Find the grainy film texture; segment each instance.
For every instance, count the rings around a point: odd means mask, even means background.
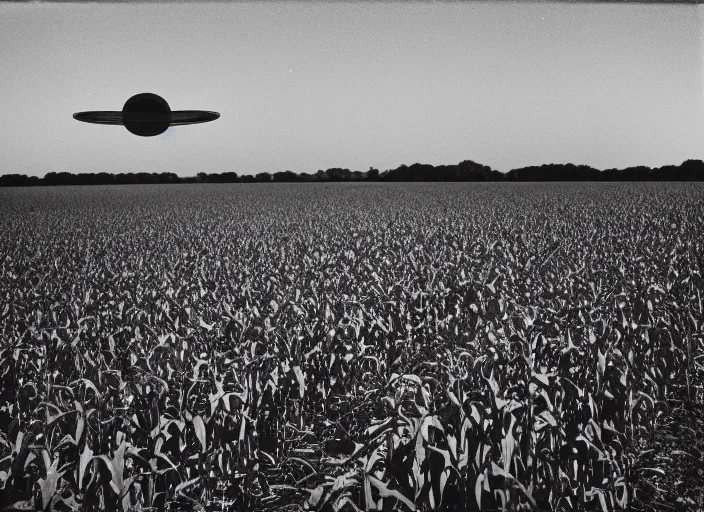
[[[700,184],[477,184],[369,184],[175,185],[1,189],[0,198],[0,502],[17,507],[64,510],[594,510],[696,510],[702,508],[702,279],[704,190]]]

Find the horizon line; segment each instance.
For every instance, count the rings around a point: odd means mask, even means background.
[[[370,5],[387,4],[446,4],[451,5],[488,3],[497,4],[574,4],[613,5],[617,4],[626,5],[638,4],[647,5],[704,5],[704,0],[0,0],[0,3],[11,4],[72,4],[81,5],[86,4],[90,5],[97,4],[275,4],[279,3],[288,4],[366,4]]]
[[[306,171],[296,172],[288,169],[277,171],[263,171],[241,174],[236,171],[230,170],[209,173],[203,171],[190,175],[180,175],[171,171],[152,172],[144,171],[111,172],[105,171],[78,172],[64,171],[49,171],[42,176],[22,174],[15,172],[6,173],[0,171],[0,178],[8,176],[23,176],[29,178],[43,179],[49,174],[67,174],[75,176],[105,174],[116,176],[132,174],[166,175],[173,174],[180,178],[196,178],[200,174],[215,176],[234,173],[239,177],[250,176],[255,177],[262,174],[273,176],[280,173],[292,173],[298,176],[304,175],[315,176],[320,172],[325,173],[330,170],[343,170],[352,173],[359,173],[366,174],[372,169],[378,171],[380,176],[387,173],[415,166],[429,166],[434,168],[458,166],[466,162],[479,167],[485,167],[488,171],[506,175],[515,171],[554,166],[585,168],[602,173],[608,171],[622,171],[642,168],[654,171],[669,167],[680,167],[688,162],[692,162],[704,164],[704,160],[697,158],[687,158],[678,164],[665,164],[658,166],[652,166],[641,164],[622,167],[609,167],[601,169],[587,164],[576,164],[571,162],[561,163],[555,162],[514,167],[506,171],[502,171],[468,158],[457,163],[443,164],[432,164],[417,162],[410,164],[401,164],[394,168],[389,168],[382,171],[373,166],[364,171],[356,170],[338,166],[325,169],[319,169],[313,172]]]

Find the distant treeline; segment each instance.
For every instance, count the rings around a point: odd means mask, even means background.
[[[16,174],[0,175],[0,186],[84,185],[131,184],[225,183],[320,182],[404,182],[419,181],[432,182],[445,181],[449,182],[500,181],[704,181],[704,163],[700,160],[688,160],[677,166],[671,165],[655,168],[641,166],[622,169],[599,170],[588,166],[570,164],[551,164],[519,168],[503,173],[472,161],[467,160],[455,165],[443,165],[437,166],[417,163],[409,166],[405,165],[381,172],[373,167],[365,172],[339,168],[333,168],[313,174],[288,171],[241,176],[234,172],[226,172],[217,174],[199,173],[195,176],[181,177],[174,173],[86,173],[50,172],[42,178]]]

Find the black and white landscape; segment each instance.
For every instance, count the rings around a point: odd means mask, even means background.
[[[704,511],[704,183],[703,13],[699,5],[532,2],[293,2],[0,3],[0,511],[92,512],[221,511]]]
[[[334,508],[444,510],[542,509],[647,509],[661,502],[692,511],[701,496],[702,279],[704,192],[700,184],[381,183],[373,184],[217,184],[0,189],[2,388],[1,409],[3,499],[78,510],[161,509],[176,502],[240,509]]]

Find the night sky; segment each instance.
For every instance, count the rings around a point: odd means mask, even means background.
[[[180,175],[233,171],[243,174],[289,170],[299,173],[337,167],[366,171],[371,165],[382,170],[413,163],[454,164],[468,158],[502,171],[521,166],[570,162],[599,168],[675,164],[691,158],[704,159],[703,8],[695,5],[518,3],[240,3],[132,4],[0,3],[0,172],[43,176],[48,172],[175,172]],[[72,119],[74,111],[119,110],[131,95],[149,91],[164,96],[173,110],[217,110],[222,117],[213,123],[173,128],[155,138],[134,137],[124,127],[83,124]]]

